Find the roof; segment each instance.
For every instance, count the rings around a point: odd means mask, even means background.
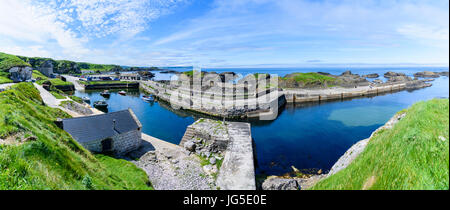
[[[113,136],[119,134],[124,133],[135,130],[143,126],[142,125],[134,114],[131,109],[127,109],[129,110],[125,110],[99,115],[95,115],[84,117],[65,119],[62,120],[63,125],[63,129],[67,132],[76,140],[81,143],[86,142],[105,139]]]

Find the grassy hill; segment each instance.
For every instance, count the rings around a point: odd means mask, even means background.
[[[58,127],[53,123],[56,118],[66,118],[71,117],[58,109],[54,109],[44,105],[37,89],[31,83],[19,83],[8,90],[0,93],[0,189],[132,189],[150,189],[146,173],[128,161],[115,159],[107,156],[99,155],[93,155],[72,139],[70,135]]]
[[[9,83],[13,82],[13,81],[9,79],[9,75],[8,70],[13,67],[19,66],[23,67],[24,66],[30,66],[29,64],[23,61],[16,56],[8,54],[2,53],[0,51],[0,84]]]
[[[416,103],[410,108],[406,110],[407,115],[395,125],[392,129],[379,132],[370,140],[368,145],[364,151],[346,168],[316,184],[312,189],[319,190],[366,189],[401,190],[440,189],[449,189],[449,99],[435,99],[429,101]]]
[[[18,66],[29,66],[31,65],[27,63],[22,60],[16,56],[0,52],[0,71],[6,71],[13,67]]]

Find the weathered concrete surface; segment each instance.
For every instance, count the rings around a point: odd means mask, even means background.
[[[250,124],[237,122],[228,122],[228,130],[231,140],[228,145],[222,165],[216,182],[218,187],[222,190],[256,190],[255,171],[252,140],[251,135]]]

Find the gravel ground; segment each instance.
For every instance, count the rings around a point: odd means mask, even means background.
[[[166,147],[164,148],[160,148],[156,150],[150,151],[141,156],[139,160],[132,162],[144,170],[147,174],[151,183],[156,190],[207,190],[216,189],[214,179],[206,175],[200,164],[200,159],[194,154],[189,155],[185,150],[180,147],[174,147],[170,148]]]

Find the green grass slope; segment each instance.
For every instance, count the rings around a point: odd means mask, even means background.
[[[434,99],[429,101],[416,103],[406,111],[407,115],[395,125],[393,129],[380,131],[372,138],[366,148],[348,167],[337,173],[319,182],[311,189],[320,190],[345,190],[350,189],[357,190],[362,189],[385,190],[414,190],[449,189],[449,99]]]
[[[38,91],[31,83],[19,83],[8,90],[0,93],[0,138],[4,140],[13,137],[13,144],[2,144],[0,139],[0,189],[150,189],[145,172],[127,161],[119,160],[106,156],[98,155],[94,156],[72,139],[70,135],[58,127],[53,123],[56,118],[66,118],[70,116],[60,110],[44,106]],[[34,135],[37,140],[24,142],[20,140]]]
[[[14,82],[10,79],[9,78],[9,73],[1,71],[0,72],[0,84],[10,83]]]
[[[30,66],[30,64],[26,63],[16,56],[0,52],[0,71],[6,71],[13,67],[20,66]]]

